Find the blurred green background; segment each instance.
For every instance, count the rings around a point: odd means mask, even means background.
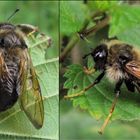
[[[87,112],[82,110],[78,108],[73,108],[71,102],[69,101],[61,101],[60,110],[60,140],[130,140],[134,139],[135,140],[139,140],[140,138],[140,122],[139,120],[131,121],[114,121],[109,123],[105,130],[104,134],[102,135],[98,134],[99,129],[103,123],[103,121],[94,119],[94,118],[90,116]]]

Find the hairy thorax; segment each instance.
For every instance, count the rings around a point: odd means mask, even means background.
[[[107,66],[106,71],[106,75],[109,80],[113,82],[116,82],[120,80],[121,79],[125,78],[127,76],[126,73],[125,73],[119,68],[117,63],[116,63],[111,66]]]
[[[133,56],[133,52],[132,54],[133,49],[132,46],[128,46],[124,44],[123,46],[123,44],[119,45],[121,44],[117,44],[112,46],[109,48],[108,54],[108,57],[106,67],[106,75],[109,80],[112,81],[116,82],[120,80],[121,79],[126,79],[128,76],[124,69],[124,67],[120,64],[119,60],[120,54],[121,56],[125,53],[129,53],[127,52],[131,53],[129,54]]]

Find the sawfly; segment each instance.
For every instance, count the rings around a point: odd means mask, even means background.
[[[38,129],[42,127],[44,119],[44,108],[43,103],[40,86],[37,77],[35,70],[33,66],[31,58],[28,52],[28,47],[25,41],[25,37],[27,37],[32,33],[37,31],[37,28],[31,25],[26,24],[14,25],[8,22],[6,23],[0,23],[0,112],[5,111],[13,106],[17,101],[18,100],[20,104],[21,109],[24,110],[25,113],[34,126]],[[18,10],[18,9],[14,12],[15,14]]]

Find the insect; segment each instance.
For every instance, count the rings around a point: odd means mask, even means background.
[[[102,134],[111,117],[115,107],[116,103],[121,91],[121,86],[124,82],[129,91],[134,92],[135,92],[136,89],[139,93],[140,91],[140,51],[136,48],[128,44],[122,42],[118,40],[112,39],[114,40],[106,41],[105,41],[100,44],[90,53],[84,56],[84,58],[85,58],[90,55],[92,56],[95,63],[94,69],[96,70],[94,71],[100,71],[100,73],[93,83],[84,89],[79,93],[74,95],[70,95],[70,98],[76,97],[83,94],[85,92],[92,87],[99,83],[105,75],[106,75],[111,82],[114,81],[115,83],[114,94],[115,92],[115,97],[110,110],[109,114],[105,120],[104,123],[99,131],[100,134]],[[64,98],[68,98],[67,96]]]
[[[107,76],[110,81],[114,81],[116,83],[114,91],[115,95],[115,98],[112,104],[112,106],[109,114],[99,132],[100,133],[102,134],[107,124],[111,117],[115,107],[116,103],[121,91],[120,89],[122,84],[125,83],[126,86],[129,91],[134,92],[136,88],[140,93],[140,51],[132,46],[130,45],[114,39],[115,40],[106,41],[97,46],[90,54],[92,56],[95,63],[95,70],[99,70],[101,72],[100,74],[95,80],[92,84],[92,86],[97,84],[101,81],[105,74]],[[89,55],[89,54],[85,56],[85,57]]]
[[[28,47],[25,42],[24,38],[33,32],[36,31],[36,27],[35,27],[31,25],[22,24],[18,25],[14,25],[9,23],[0,23],[0,112],[5,111],[10,108],[19,100],[19,101],[22,111],[23,109],[27,116],[34,126],[38,129],[42,127],[44,118],[44,110],[41,92],[39,83],[30,56],[28,52]]]

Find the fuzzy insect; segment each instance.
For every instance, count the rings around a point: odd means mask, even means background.
[[[111,82],[113,82],[112,81],[116,83],[114,91],[115,95],[115,99],[114,100],[109,114],[99,132],[102,134],[107,124],[111,117],[115,107],[116,103],[121,91],[120,89],[122,84],[125,83],[126,86],[129,91],[134,92],[135,92],[136,88],[140,93],[140,51],[136,48],[131,45],[124,43],[118,40],[112,40],[108,41],[105,41],[103,42],[94,49],[90,54],[89,54],[85,56],[92,55],[93,59],[95,63],[95,67],[94,67],[96,71],[100,71],[101,72],[100,74],[92,84],[87,89],[90,87],[92,87],[100,82],[105,75],[106,75]]]
[[[99,132],[101,134],[102,134],[111,117],[113,112],[116,105],[116,103],[121,91],[121,89],[120,89],[123,83],[125,83],[126,86],[129,91],[134,92],[136,90],[140,92],[140,51],[136,48],[131,45],[124,43],[118,40],[112,39],[113,40],[105,41],[101,42],[93,51],[88,54],[87,54],[82,58],[85,58],[90,55],[91,55],[95,63],[94,70],[92,71],[100,71],[100,73],[93,83],[88,86],[78,93],[76,93],[71,95],[67,95],[63,98],[72,98],[83,95],[85,92],[100,82],[103,78],[106,75],[109,80],[109,81],[117,83],[116,84],[114,89],[115,97],[111,107],[110,112],[104,123],[101,128]],[[88,72],[88,70],[84,68],[84,70],[87,74]]]

